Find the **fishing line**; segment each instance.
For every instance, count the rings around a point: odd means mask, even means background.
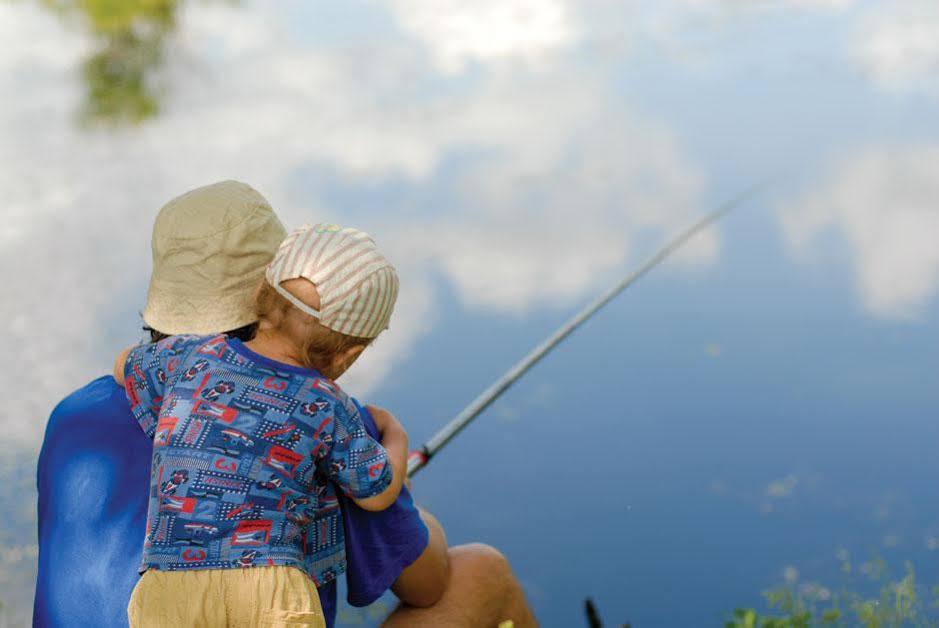
[[[434,455],[464,429],[521,377],[573,332],[620,293],[658,265],[693,237],[753,196],[763,185],[752,187],[713,210],[692,226],[678,235],[655,253],[636,269],[589,303],[525,356],[478,396],[419,449],[411,452],[408,458],[407,474],[411,477],[424,467]]]

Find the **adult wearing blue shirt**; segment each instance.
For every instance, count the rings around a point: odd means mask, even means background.
[[[127,603],[136,581],[144,534],[152,442],[133,420],[123,389],[108,375],[95,380],[63,399],[50,416],[38,464],[39,560],[33,626],[127,626]],[[246,341],[254,334],[253,291],[286,232],[266,200],[248,185],[228,180],[191,191],[171,201],[160,212],[153,231],[153,269],[144,320],[153,340],[177,333],[226,333]],[[367,512],[343,500],[349,602],[358,606],[370,604],[390,588],[402,602],[384,624],[388,626],[487,626],[512,618],[515,626],[534,625],[535,621],[506,559],[495,549],[479,543],[448,548],[442,528],[432,515],[415,507],[406,488],[392,507],[380,512]],[[328,626],[336,621],[336,582],[318,590]],[[368,408],[362,413],[371,435],[379,436]]]

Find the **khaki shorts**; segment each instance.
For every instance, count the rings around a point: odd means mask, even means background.
[[[309,577],[297,567],[270,566],[239,569],[219,569],[176,571],[148,570],[140,579],[134,589],[128,607],[128,617],[131,627],[158,628],[212,628],[219,627],[304,628],[309,627],[326,628],[317,590]]]

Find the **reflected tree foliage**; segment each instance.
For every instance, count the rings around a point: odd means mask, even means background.
[[[43,5],[67,18],[76,17],[87,24],[98,48],[82,62],[81,69],[86,87],[86,95],[80,118],[87,123],[137,124],[159,113],[159,88],[156,78],[165,56],[164,42],[176,25],[177,0],[39,0]]]

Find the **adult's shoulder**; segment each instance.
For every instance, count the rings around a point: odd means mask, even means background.
[[[118,413],[122,416],[126,416],[127,410],[127,404],[122,387],[116,383],[111,375],[105,375],[92,381],[68,395],[52,410],[46,429],[46,438],[56,431],[73,427],[80,427],[83,423],[106,420]]]
[[[109,445],[110,441],[118,439],[124,433],[123,425],[133,423],[129,416],[129,406],[122,387],[115,382],[111,375],[98,378],[69,394],[54,408],[47,423],[37,465],[40,487],[43,487],[44,478],[53,469],[57,468],[77,451],[86,451],[91,447],[110,447],[116,451],[119,447],[128,448],[126,443]]]
[[[42,536],[57,522],[83,520],[82,526],[99,523],[106,529],[114,523],[108,520],[108,509],[129,507],[143,512],[146,506],[146,491],[152,442],[134,421],[124,389],[108,375],[97,378],[65,397],[53,410],[48,421],[37,464],[38,513],[40,536],[48,544],[49,537]]]

